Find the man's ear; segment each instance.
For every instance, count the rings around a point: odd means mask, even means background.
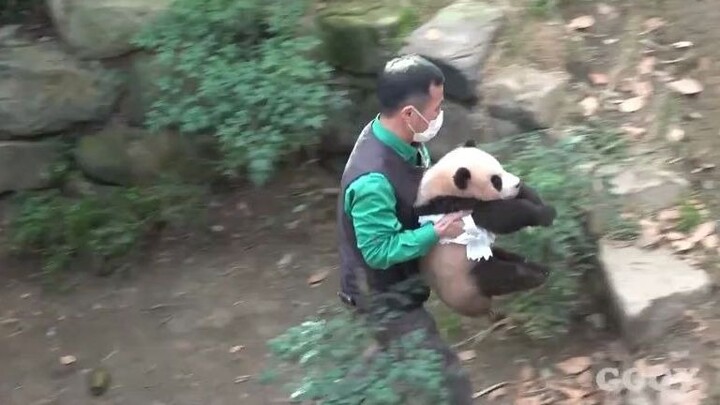
[[[453,175],[453,179],[454,183],[457,188],[462,190],[466,189],[471,178],[471,174],[469,170],[464,167],[460,167],[462,168],[457,169],[456,173]]]

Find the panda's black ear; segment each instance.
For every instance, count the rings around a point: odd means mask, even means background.
[[[463,146],[466,147],[475,147],[477,146],[475,140],[471,139],[466,140],[466,141]]]
[[[454,183],[457,188],[463,190],[467,188],[471,175],[470,171],[464,167],[460,167],[453,176]]]

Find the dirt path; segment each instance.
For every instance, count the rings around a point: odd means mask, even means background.
[[[0,265],[0,405],[54,404],[217,405],[281,403],[282,392],[257,382],[266,357],[265,342],[327,303],[334,303],[337,281],[334,224],[334,194],[322,190],[336,187],[336,177],[316,170],[294,170],[262,192],[240,191],[218,200],[213,207],[213,224],[223,224],[223,231],[166,241],[128,275],[103,279],[74,275],[77,288],[65,294],[42,291],[37,280],[27,276],[33,272],[32,265],[5,260]],[[610,331],[581,323],[567,338],[554,342],[532,343],[510,330],[498,331],[480,344],[461,348],[477,350],[477,357],[468,363],[476,390],[516,378],[523,364],[529,364],[544,375],[553,375],[555,363],[573,356],[590,356],[596,369],[608,363],[631,368],[633,360],[650,355],[670,359],[686,366],[700,365],[710,386],[718,380],[720,323],[719,307],[712,302],[696,311],[705,320],[681,325],[650,353],[623,354]],[[666,0],[658,11],[671,25],[662,43],[689,40],[695,44],[696,62],[687,69],[703,68],[695,75],[706,87],[697,99],[680,98],[677,105],[680,118],[696,111],[702,118],[682,120],[688,139],[676,148],[678,156],[693,156],[686,167],[709,202],[720,202],[720,169],[690,173],[699,163],[720,163],[720,9],[713,1],[687,2]],[[84,371],[100,365],[106,367],[113,377],[112,389],[101,398],[88,396]],[[621,35],[622,24],[605,24],[607,37],[595,37],[597,69],[611,69],[623,53],[603,50],[601,40]],[[488,325],[476,321],[458,325],[440,316],[437,324],[456,341]],[[307,276],[328,269],[329,277],[317,288],[307,286]],[[59,358],[70,354],[78,359],[72,366],[61,366]],[[491,403],[513,403],[507,399]]]

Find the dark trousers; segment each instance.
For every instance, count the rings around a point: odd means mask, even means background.
[[[463,368],[456,354],[443,339],[432,316],[423,306],[411,309],[393,313],[397,316],[377,318],[369,315],[370,327],[379,328],[376,338],[381,350],[388,347],[394,342],[411,332],[419,330],[424,331],[422,343],[420,345],[422,349],[429,349],[440,355],[443,360],[443,372],[449,396],[449,405],[465,405],[473,403],[473,392],[471,383],[467,373]]]

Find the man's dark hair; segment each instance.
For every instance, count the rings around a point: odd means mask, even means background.
[[[444,84],[445,79],[441,70],[433,63],[418,55],[408,55],[389,60],[377,79],[377,94],[382,114],[394,114],[402,105],[412,104],[418,107],[422,107],[429,97],[429,88],[431,84],[436,85]]]

